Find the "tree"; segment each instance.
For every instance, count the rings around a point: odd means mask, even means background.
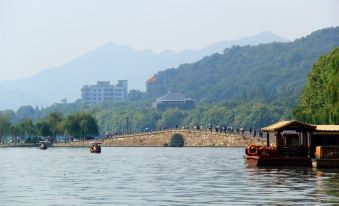
[[[82,138],[85,139],[85,133],[86,135],[88,131],[90,126],[87,120],[86,119],[82,119],[80,122],[80,128],[82,132]]]
[[[86,137],[88,135],[92,136],[93,135],[97,135],[98,133],[98,129],[97,120],[89,114],[87,113],[79,113],[80,127],[81,132],[82,130],[83,137]]]
[[[17,118],[18,120],[23,119],[31,119],[35,122],[39,117],[40,116],[40,112],[39,108],[35,108],[35,110],[32,106],[28,105],[27,106],[23,106],[18,109],[16,113]]]
[[[12,142],[17,143],[18,139],[16,138],[19,137],[22,133],[22,132],[17,123],[16,125],[12,125],[10,131],[10,133],[12,137]]]
[[[63,119],[62,114],[58,112],[53,112],[49,114],[47,121],[51,131],[52,135],[55,137],[63,132],[62,124],[61,124]]]
[[[162,115],[161,119],[157,122],[159,125],[159,127],[170,128],[174,128],[177,126],[181,125],[182,119],[183,121],[184,116],[183,112],[176,108],[170,108],[163,112]]]
[[[141,99],[143,95],[143,93],[139,90],[130,90],[128,94],[128,100],[132,101],[136,101]]]
[[[299,101],[299,106],[294,109],[294,116],[299,120],[304,121],[315,124],[339,124],[339,46],[332,51],[325,55],[320,57],[313,67],[308,77],[304,92]]]
[[[11,124],[9,116],[2,114],[0,114],[0,142],[3,143],[4,141],[5,136],[9,134],[10,132]]]
[[[14,123],[16,120],[16,113],[12,110],[2,110],[4,111],[0,111],[1,114],[6,115],[9,117],[11,122]]]
[[[64,121],[64,126],[66,133],[72,136],[80,136],[84,137],[87,135],[97,135],[98,133],[98,127],[97,120],[89,114],[87,113],[82,112],[78,113],[75,113],[68,116]]]
[[[49,124],[48,125],[47,121],[43,120],[39,120],[36,125],[36,126],[39,136],[46,137],[52,135],[52,134]]]
[[[35,125],[34,127],[33,123],[31,119],[23,119],[19,121],[16,125],[19,130],[17,131],[20,131],[22,136],[31,138],[32,134],[36,133],[35,132]]]

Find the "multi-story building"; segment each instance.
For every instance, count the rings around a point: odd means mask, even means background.
[[[110,85],[110,81],[98,81],[96,85],[85,85],[81,90],[81,94],[83,102],[86,105],[93,105],[99,102],[106,101],[106,100],[119,101],[127,101],[128,93],[128,85],[127,80],[118,80],[118,84],[114,85]]]

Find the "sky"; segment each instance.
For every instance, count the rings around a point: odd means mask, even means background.
[[[238,39],[266,31],[270,31],[282,37],[292,40],[306,35],[316,30],[339,25],[339,1],[333,0],[197,0],[53,0],[0,0],[0,80],[9,80],[25,78],[45,69],[61,65],[87,52],[110,42],[127,45],[137,50],[149,49],[155,52],[167,50],[179,51],[185,49],[197,50],[220,41]]]

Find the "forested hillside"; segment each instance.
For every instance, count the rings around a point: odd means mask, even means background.
[[[295,105],[301,94],[305,84],[307,75],[318,57],[323,54],[328,52],[339,45],[339,27],[334,27],[317,31],[304,38],[298,39],[290,43],[277,43],[263,44],[256,46],[247,46],[241,47],[237,46],[224,50],[223,54],[215,54],[192,64],[184,64],[178,67],[159,72],[155,76],[156,80],[147,85],[147,90],[148,94],[154,97],[163,95],[170,90],[180,91],[197,100],[203,100],[212,102],[228,100],[253,101],[259,101],[268,103],[275,102],[286,105]]]
[[[314,66],[313,66],[312,70],[308,76],[306,86],[303,94],[300,100],[299,106],[293,111],[297,119],[311,123],[318,124],[339,124],[339,47],[337,47],[327,55],[321,56]]]
[[[87,112],[94,116],[98,122],[99,132],[103,135],[106,131],[125,132],[127,128],[132,131],[152,130],[156,128],[185,127],[192,127],[199,125],[205,128],[210,124],[214,126],[230,125],[236,128],[258,128],[282,119],[292,119],[292,108],[296,106],[305,86],[307,75],[310,73],[304,94],[300,101],[300,106],[295,110],[295,114],[298,119],[314,123],[338,123],[338,64],[338,49],[332,50],[339,46],[339,27],[316,31],[308,36],[290,43],[274,43],[255,46],[235,47],[225,50],[223,54],[216,54],[205,58],[193,64],[185,64],[176,69],[170,69],[158,73],[148,85],[148,91],[144,93],[139,91],[130,91],[130,102],[103,102],[91,107],[84,107],[80,101],[72,103],[58,103],[46,108],[34,108],[30,106],[21,107],[15,112],[11,110],[0,111],[0,115],[8,116],[13,124],[19,124],[22,119],[32,119],[34,124],[40,120],[46,120],[51,113],[57,112],[66,117],[76,112]],[[149,108],[156,97],[164,95],[168,90],[182,91],[188,96],[196,99],[196,108],[189,110],[169,109],[163,112]],[[310,74],[313,65],[320,56],[333,50],[329,55],[321,57]]]

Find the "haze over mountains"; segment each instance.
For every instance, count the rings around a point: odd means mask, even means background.
[[[183,63],[191,63],[197,61],[206,56],[219,52],[234,45],[244,46],[245,45],[254,45],[272,42],[286,42],[287,40],[270,32],[264,32],[253,36],[232,41],[225,41],[213,44],[198,51],[188,50],[184,50],[176,53],[171,51],[165,51],[161,53],[155,53],[149,50],[137,51],[127,46],[111,43],[105,45],[82,55],[72,61],[58,67],[47,69],[31,77],[22,80],[4,81],[0,82],[0,95],[4,97],[0,103],[0,109],[15,109],[23,105],[32,105],[45,106],[57,102],[65,98],[69,101],[73,101],[80,97],[80,90],[83,85],[88,84],[92,84],[99,80],[109,80],[114,84],[120,79],[127,79],[129,82],[129,89],[134,89],[145,90],[145,81],[155,73],[170,67],[176,67]]]

